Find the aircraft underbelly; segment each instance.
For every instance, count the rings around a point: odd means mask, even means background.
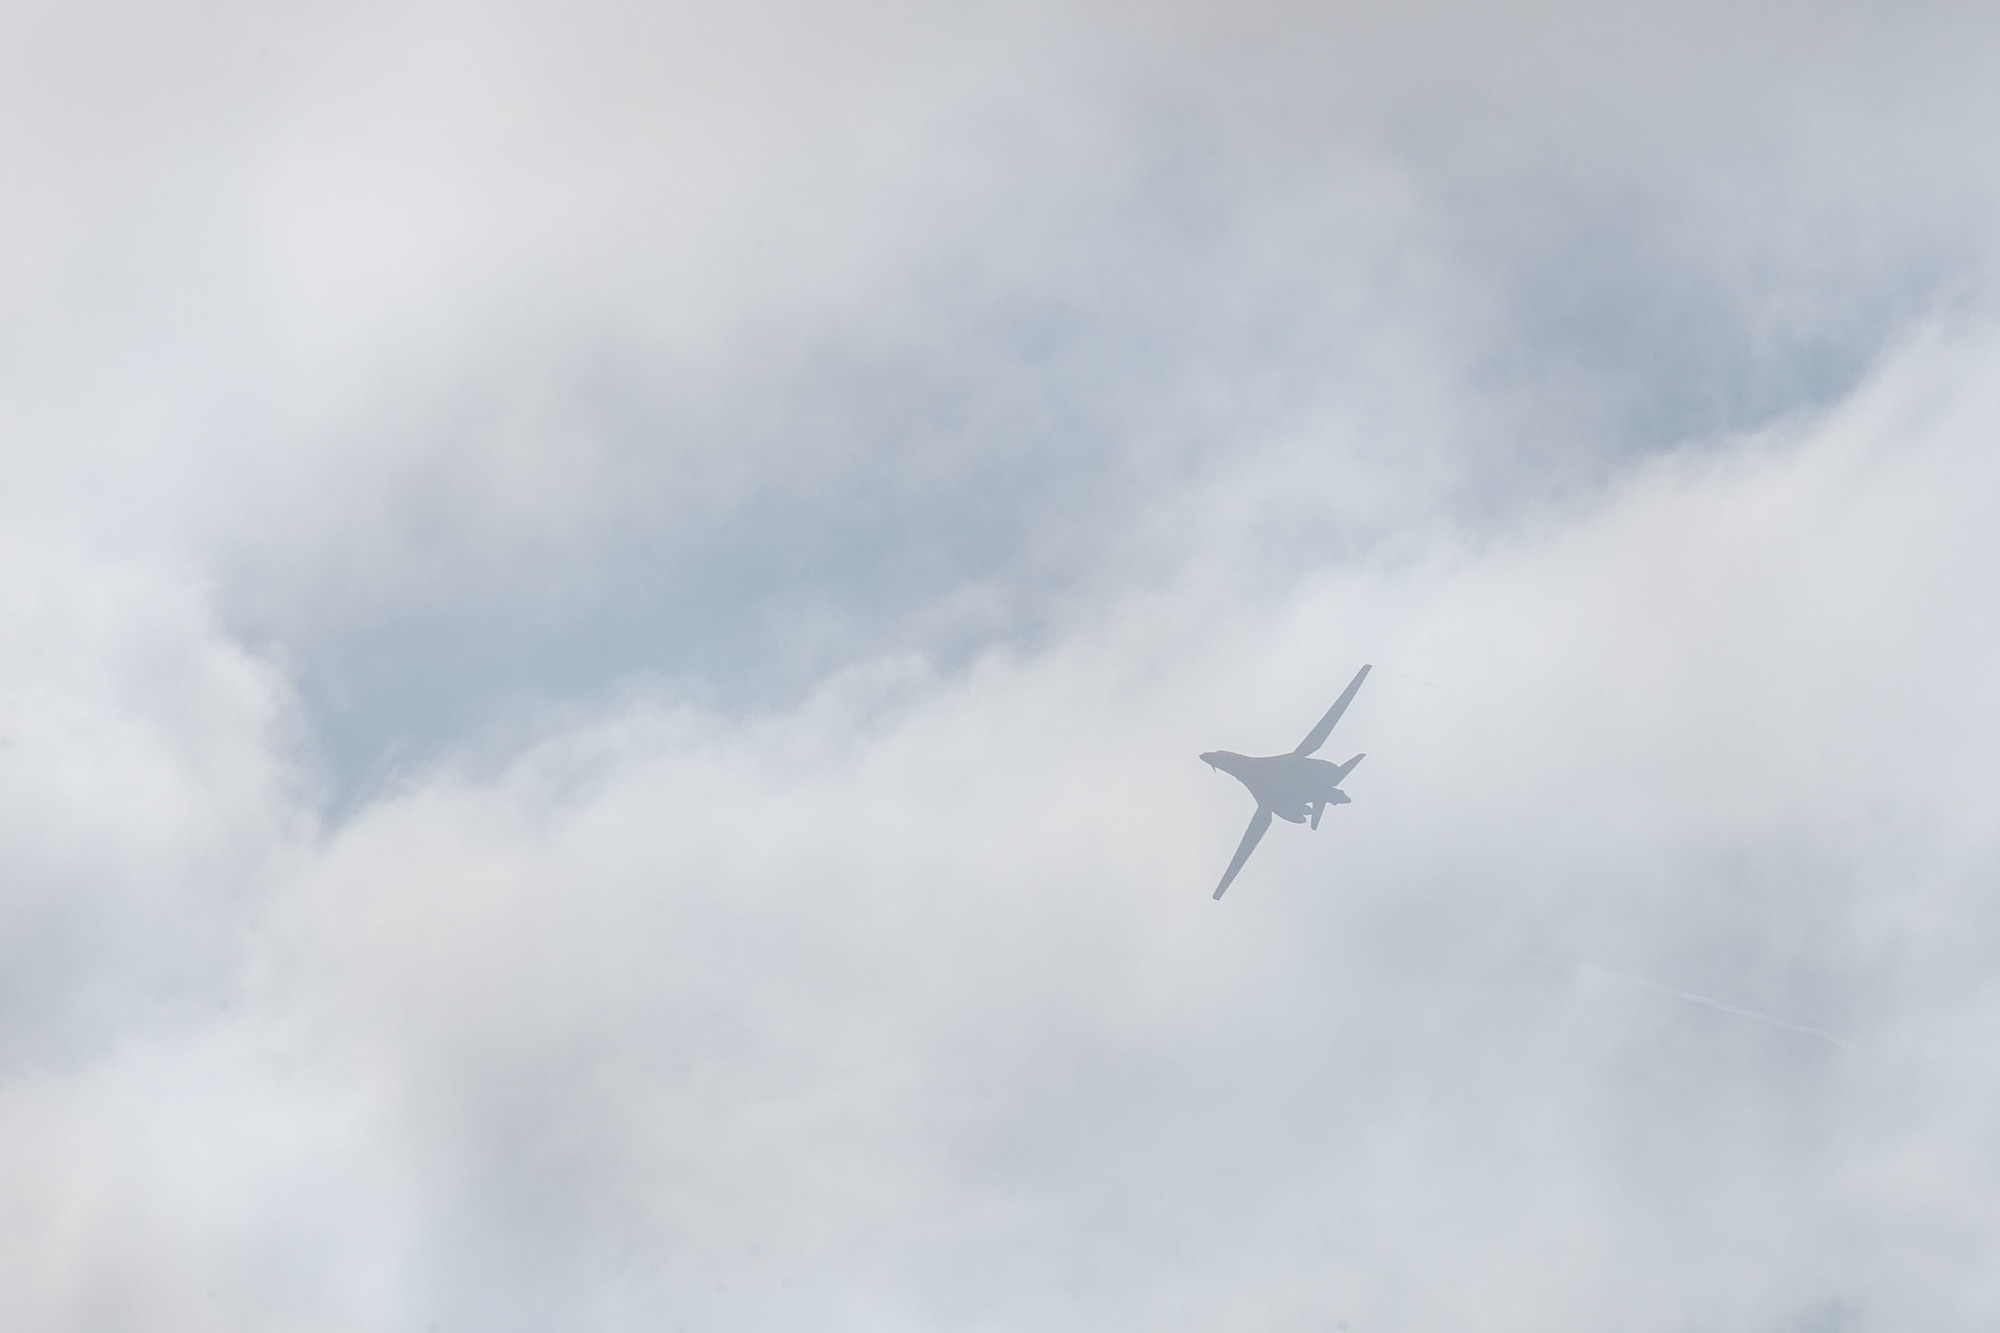
[[[1258,761],[1257,767],[1243,778],[1260,803],[1271,808],[1276,815],[1291,822],[1303,822],[1310,806],[1332,800],[1337,789],[1337,767],[1323,761],[1287,756],[1275,756]]]

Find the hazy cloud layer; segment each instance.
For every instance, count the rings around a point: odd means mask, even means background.
[[[1998,1307],[1995,815],[2000,340],[1990,303],[1994,24],[1975,10],[1342,7],[643,8],[10,9],[0,158],[21,202],[0,225],[0,791],[0,1318],[36,1328],[1661,1329],[1985,1328]],[[1222,905],[1207,895],[1250,810],[1194,753],[1288,749],[1363,659],[1379,665],[1328,751],[1369,753],[1320,832],[1278,827]]]

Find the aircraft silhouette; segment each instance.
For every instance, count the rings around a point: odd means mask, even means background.
[[[1322,746],[1360,688],[1371,667],[1365,663],[1334,704],[1291,754],[1252,758],[1224,750],[1202,753],[1199,759],[1241,781],[1257,800],[1257,809],[1235,854],[1212,896],[1219,901],[1263,836],[1275,816],[1297,824],[1309,821],[1315,831],[1326,806],[1351,803],[1338,784],[1366,755],[1358,754],[1341,765],[1309,757]]]

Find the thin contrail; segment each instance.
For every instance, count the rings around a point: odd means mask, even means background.
[[[1751,1019],[1782,1029],[1822,1038],[1850,1051],[1857,1049],[1843,1038],[1825,1030],[1791,1022],[1723,1001],[1684,990],[1645,978],[1592,967],[1582,967],[1580,971],[1646,988],[1729,1013]]]
[[[1385,673],[1426,687],[1456,694],[1464,693],[1455,687],[1416,677],[1377,663],[1374,668]]]

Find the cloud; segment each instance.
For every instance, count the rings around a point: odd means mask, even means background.
[[[5,1153],[6,1317],[28,1327],[916,1328],[1977,1327],[1990,1312],[1993,708],[1989,127],[1980,15],[1808,23],[1790,10],[1234,10],[1014,9],[467,10],[446,6],[150,16],[16,11],[5,152],[27,204],[5,225],[4,568]],[[1206,896],[1249,811],[1196,751],[1289,747],[1361,659],[1379,666],[1332,746],[1370,754],[1320,833],[1277,828],[1223,905]],[[1853,1051],[1605,973],[1841,1035]]]
[[[241,915],[312,823],[310,785],[294,754],[304,729],[281,673],[218,634],[203,597],[173,570],[111,563],[45,541],[7,539],[0,599],[8,647],[0,682],[0,777],[5,793],[0,842],[9,884],[0,908],[9,1017],[0,1040],[0,1060],[13,1069],[88,1060],[128,1034],[206,1009],[220,998],[240,941]]]
[[[759,659],[804,660],[761,687],[796,690],[968,580],[1012,588],[1106,559],[1095,535],[1143,522],[1160,489],[1194,472],[1234,477],[1265,451],[1354,437],[1388,442],[1346,471],[1391,477],[1404,519],[1439,502],[1492,506],[1555,477],[1840,394],[1894,333],[1983,269],[1993,179],[1983,151],[1991,98],[1965,70],[1984,28],[1965,21],[1793,25],[1789,11],[1630,10],[1619,21],[1563,6],[1408,16],[1356,5],[1309,20],[1283,5],[1221,15],[1190,5],[1139,18],[1116,6],[967,12],[947,22],[909,6],[572,11],[440,5],[214,11],[174,30],[19,10],[11,168],[36,206],[14,224],[8,489],[16,510],[197,555],[232,628],[287,643],[318,713],[396,721],[354,742],[351,771],[450,706],[449,690],[342,689],[377,676],[421,679],[436,659],[493,715],[520,693],[593,691],[649,660],[728,680]],[[739,607],[804,578],[829,616],[798,645]],[[505,672],[552,632],[589,642],[541,674]],[[738,597],[701,590],[761,556],[772,569]],[[870,532],[901,532],[895,560],[871,558]],[[1016,609],[972,634],[1013,633],[1034,616]],[[694,627],[633,642],[631,622]]]
[[[25,1177],[16,1216],[69,1207],[62,1258],[12,1298],[58,1325],[92,1318],[110,1291],[141,1292],[167,1323],[692,1326],[1209,1327],[1219,1320],[1367,1327],[1848,1323],[1972,1327],[1986,1307],[1986,1245],[1983,1026],[1990,1023],[1991,708],[1980,571],[1991,564],[1993,337],[1979,326],[1916,341],[1842,405],[1714,450],[1688,450],[1488,541],[1323,572],[1257,600],[1195,577],[1035,654],[992,653],[954,674],[891,658],[831,679],[799,707],[736,720],[651,690],[557,725],[519,752],[416,771],[269,880],[231,1014],[126,1048],[81,1073],[16,1083],[9,1114],[50,1161],[132,1160],[115,1189],[80,1193],[76,1169]],[[1245,813],[1241,794],[1192,762],[1203,744],[1284,745],[1364,651],[1385,664],[1334,742],[1371,755],[1327,830],[1278,829],[1224,905],[1205,892]],[[1575,963],[1635,974],[1848,1036],[1856,1051],[1571,971]]]

